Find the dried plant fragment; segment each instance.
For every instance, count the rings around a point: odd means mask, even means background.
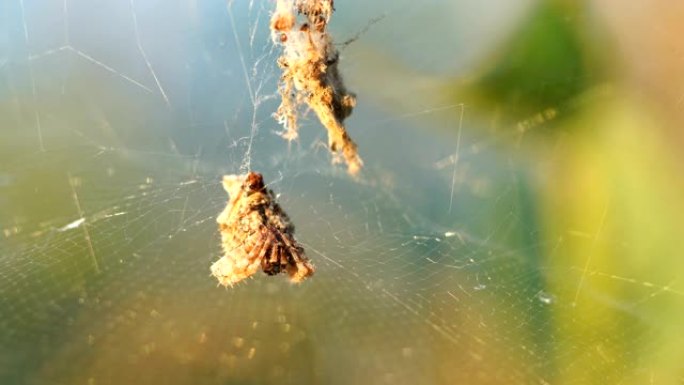
[[[357,152],[357,146],[347,133],[343,122],[351,113],[356,103],[355,96],[346,89],[338,69],[339,54],[327,30],[327,25],[334,9],[332,0],[277,0],[276,9],[271,19],[271,31],[274,42],[283,46],[283,52],[277,63],[282,70],[279,88],[281,103],[274,115],[286,130],[281,135],[288,140],[296,139],[298,135],[297,115],[299,107],[303,104],[308,105],[315,113],[328,132],[328,141],[334,164],[344,160],[351,175],[356,175],[362,167],[363,163]],[[297,24],[297,17],[306,20]]]
[[[294,227],[287,215],[276,202],[273,192],[265,187],[261,173],[251,172],[245,175],[228,175],[223,177],[223,187],[229,195],[229,200],[227,205],[217,218],[222,242],[223,256],[211,266],[211,272],[223,286],[230,286],[254,274],[260,269],[268,275],[275,275],[285,271],[293,282],[300,282],[314,273],[314,267],[305,256],[302,246],[298,244],[294,237]]]

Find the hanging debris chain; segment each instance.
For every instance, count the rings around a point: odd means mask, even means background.
[[[281,103],[274,115],[285,129],[282,133],[283,138],[294,140],[298,135],[298,110],[303,103],[314,111],[321,122],[328,132],[328,144],[333,157],[333,163],[346,162],[348,174],[357,175],[364,164],[357,152],[357,146],[349,136],[343,122],[351,114],[356,102],[355,96],[346,89],[338,69],[339,53],[333,44],[327,30],[327,26],[334,9],[332,0],[277,0],[276,9],[271,19],[270,27],[274,42],[283,46],[283,52],[277,62],[282,71],[279,88]],[[303,23],[297,23],[297,15],[304,19]]]
[[[357,146],[349,136],[344,125],[344,120],[351,114],[356,102],[355,96],[346,89],[338,69],[339,56],[326,27],[334,10],[333,0],[276,0],[276,8],[272,16],[270,25],[273,41],[284,48],[277,62],[282,71],[279,87],[281,103],[274,115],[284,127],[282,135],[287,141],[298,138],[298,111],[303,104],[313,110],[328,133],[328,143],[334,163],[346,162],[348,174],[356,176],[364,164],[357,152]],[[294,227],[285,213],[276,202],[273,192],[265,187],[261,173],[250,172],[246,175],[229,175],[223,177],[223,185],[230,198],[226,207],[217,218],[222,241],[223,256],[211,266],[211,272],[223,286],[231,286],[253,275],[260,269],[268,275],[275,275],[282,272],[288,274],[292,282],[300,282],[314,273],[314,267],[305,256],[303,248],[294,238]]]

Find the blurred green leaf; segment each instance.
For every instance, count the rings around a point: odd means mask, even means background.
[[[541,2],[510,40],[503,45],[488,62],[481,65],[482,71],[474,76],[474,80],[456,93],[461,101],[465,95],[466,100],[474,101],[475,107],[490,112],[493,107],[505,121],[514,121],[527,118],[544,110],[566,110],[577,96],[601,80],[602,66],[595,54],[594,42],[587,41],[579,31],[584,29],[580,6],[554,2]]]

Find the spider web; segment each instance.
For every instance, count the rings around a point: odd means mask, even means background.
[[[525,134],[515,130],[475,135],[465,104],[440,101],[411,70],[439,74],[450,57],[440,55],[424,35],[405,32],[402,25],[427,21],[433,14],[410,2],[340,2],[331,25],[338,42],[362,34],[342,50],[341,68],[350,89],[359,92],[359,105],[347,122],[367,167],[359,180],[350,179],[343,168],[330,164],[324,130],[312,116],[304,120],[299,141],[288,144],[275,133],[280,129],[271,116],[277,106],[278,50],[269,40],[268,22],[273,2],[103,1],[66,0],[43,5],[29,0],[14,0],[1,4],[0,97],[0,192],[0,382],[4,384],[95,384],[358,383],[387,384],[645,383],[654,376],[648,357],[659,355],[662,302],[681,305],[683,290],[674,280],[594,269],[591,262],[593,248],[620,244],[625,239],[606,239],[601,228],[542,235],[534,223],[534,193],[526,182],[528,166],[523,150],[501,151],[497,144]],[[215,219],[227,200],[219,182],[222,174],[261,171],[297,227],[297,236],[317,269],[314,277],[295,287],[282,277],[257,276],[231,289],[218,288],[208,268],[221,254]],[[553,258],[567,247],[565,237],[575,235],[592,245],[589,254],[574,260]],[[598,324],[616,325],[609,334],[582,326]],[[471,5],[433,5],[459,11]],[[611,201],[606,201],[603,219],[611,215]],[[425,44],[426,52],[405,52]],[[606,281],[622,290],[605,290]],[[469,46],[459,52],[473,57]]]

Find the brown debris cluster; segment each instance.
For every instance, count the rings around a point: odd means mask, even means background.
[[[334,10],[333,0],[276,0],[276,6],[270,25],[273,41],[284,48],[277,62],[282,71],[279,87],[281,103],[274,115],[284,128],[282,135],[287,141],[298,138],[298,112],[305,105],[312,109],[328,132],[328,143],[334,163],[346,162],[348,174],[356,176],[364,164],[357,152],[357,146],[349,136],[344,125],[344,120],[351,114],[356,102],[355,96],[346,89],[338,69],[339,53],[326,29]],[[245,175],[227,175],[223,177],[223,187],[230,196],[227,205],[217,218],[221,235],[223,256],[211,265],[211,273],[223,286],[231,286],[253,275],[260,269],[268,275],[288,274],[292,282],[300,282],[313,275],[315,269],[304,253],[304,248],[294,239],[294,226],[285,212],[280,208],[272,191],[265,187],[261,173],[250,172]]]
[[[328,142],[334,163],[345,161],[349,174],[356,175],[362,167],[363,163],[357,152],[357,146],[349,136],[343,122],[351,114],[356,102],[355,96],[346,89],[338,69],[339,51],[335,48],[326,27],[334,10],[333,0],[277,0],[276,9],[271,19],[271,30],[274,42],[283,46],[283,52],[277,62],[282,71],[279,89],[281,103],[274,116],[285,128],[282,136],[290,141],[298,137],[298,108],[305,103],[317,116],[328,132]],[[304,21],[298,24],[298,18]]]
[[[292,282],[300,282],[314,273],[314,267],[305,256],[302,246],[298,244],[294,237],[294,227],[287,215],[276,202],[274,193],[265,187],[261,173],[251,172],[245,175],[228,175],[223,177],[223,187],[229,195],[229,200],[227,205],[217,218],[222,241],[223,256],[211,266],[211,272],[223,286],[230,286],[254,274],[260,269],[268,275],[275,275],[282,272],[288,274]]]

